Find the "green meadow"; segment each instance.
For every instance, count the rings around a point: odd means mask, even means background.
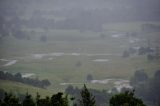
[[[49,30],[45,31],[42,29],[30,29],[24,28],[23,30],[29,34],[31,38],[30,40],[21,40],[17,39],[12,36],[5,37],[0,43],[0,59],[17,60],[17,63],[7,66],[3,66],[8,62],[4,61],[0,61],[0,70],[9,72],[14,74],[18,72],[23,74],[30,73],[36,74],[31,78],[48,79],[53,84],[46,89],[41,89],[18,83],[13,83],[9,81],[0,81],[0,88],[6,89],[8,91],[12,91],[17,90],[24,93],[27,91],[32,92],[32,94],[36,91],[42,92],[42,94],[48,94],[51,92],[64,91],[68,85],[62,85],[62,83],[74,83],[73,86],[77,86],[81,88],[85,82],[89,88],[99,89],[102,90],[111,88],[114,84],[95,84],[87,82],[86,78],[88,74],[91,74],[95,80],[101,80],[109,78],[117,78],[129,80],[133,76],[135,71],[139,69],[145,69],[145,72],[150,76],[152,76],[156,70],[160,69],[160,62],[158,61],[149,62],[146,56],[133,55],[127,58],[122,57],[123,52],[130,47],[134,47],[147,46],[147,40],[155,41],[159,34],[158,32],[153,33],[147,33],[141,32],[141,25],[148,22],[134,22],[130,23],[124,23],[108,24],[103,26],[103,32],[95,32],[89,31],[81,32],[77,30]],[[131,33],[133,32],[137,32],[139,41],[133,42],[132,43],[129,41],[136,38],[130,38],[122,34],[125,33]],[[47,36],[47,42],[40,41],[41,34]],[[94,61],[98,59],[102,59],[106,61]],[[105,37],[100,37],[101,33],[105,35]],[[123,35],[115,37],[111,35],[120,35],[119,34]],[[153,47],[157,43],[152,43]],[[34,31],[34,33],[30,32]]]

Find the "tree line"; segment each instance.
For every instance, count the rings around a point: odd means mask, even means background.
[[[147,74],[146,74],[144,69],[140,69],[142,70],[137,70],[131,80],[131,85],[135,88],[136,92],[135,93],[137,96],[142,98],[144,102],[145,101],[147,104],[151,104],[155,106],[160,106],[160,70],[157,70],[153,76],[153,77],[150,78]]]
[[[23,78],[21,74],[22,73],[17,73],[14,75],[8,72],[4,73],[6,72],[0,71],[0,79],[5,80],[7,80],[19,82],[26,84],[31,85],[36,87],[45,88],[50,85],[51,85],[51,84],[48,79],[39,80],[38,78],[34,79],[28,78]]]
[[[40,98],[42,97],[37,93],[35,100],[31,95],[30,96],[27,92],[23,100],[21,100],[17,97],[11,94],[5,93],[3,98],[1,99],[0,100],[0,106],[98,106],[102,104],[100,104],[96,105],[95,95],[94,97],[90,91],[89,91],[85,85],[84,86],[80,93],[80,97],[79,101],[75,102],[75,97],[69,96],[61,92],[54,94],[50,97],[48,96],[44,98]],[[106,106],[145,106],[142,100],[134,96],[134,91],[126,91],[112,96],[109,101],[109,104],[104,105]]]
[[[109,100],[112,96],[112,94],[107,92],[106,90],[102,90],[102,91],[94,89],[89,88],[91,89],[89,89],[90,93],[91,93],[95,96],[96,104],[96,105],[101,104],[103,106],[107,105],[109,102]],[[78,102],[81,97],[80,98],[81,89],[76,87],[74,87],[71,85],[70,85],[65,89],[65,93],[71,95],[77,99],[74,100]]]

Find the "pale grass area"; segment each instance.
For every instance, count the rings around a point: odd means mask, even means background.
[[[5,91],[10,92],[15,94],[19,93],[17,94],[24,94],[28,92],[30,94],[34,96],[32,97],[35,97],[37,92],[43,97],[47,96],[51,96],[54,92],[55,91],[39,88],[35,87],[20,83],[16,82],[9,81],[5,80],[0,80],[0,89],[4,89]]]

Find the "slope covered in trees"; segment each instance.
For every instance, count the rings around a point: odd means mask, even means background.
[[[14,75],[10,73],[6,72],[6,73],[2,71],[0,71],[0,79],[5,80],[7,80],[19,82],[30,85],[37,87],[44,88],[50,85],[51,83],[46,79],[42,80],[36,79],[27,78],[23,78],[21,74],[19,73],[17,73]]]

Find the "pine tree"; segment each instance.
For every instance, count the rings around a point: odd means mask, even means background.
[[[63,97],[63,93],[59,92],[56,94],[52,95],[51,100],[51,105],[54,106],[69,106],[68,99],[68,97],[67,96]]]
[[[134,95],[134,91],[126,91],[126,92],[114,95],[110,100],[110,106],[146,106],[142,103],[144,102],[140,99],[135,97]]]
[[[25,98],[23,102],[23,106],[35,106],[35,104],[32,98],[32,96],[27,93]]]
[[[1,100],[0,106],[20,106],[19,99],[11,94],[5,93],[5,97],[4,98],[2,102]]]
[[[87,88],[85,84],[81,92],[81,95],[80,106],[96,106],[96,103],[94,95],[93,97],[92,95]]]

